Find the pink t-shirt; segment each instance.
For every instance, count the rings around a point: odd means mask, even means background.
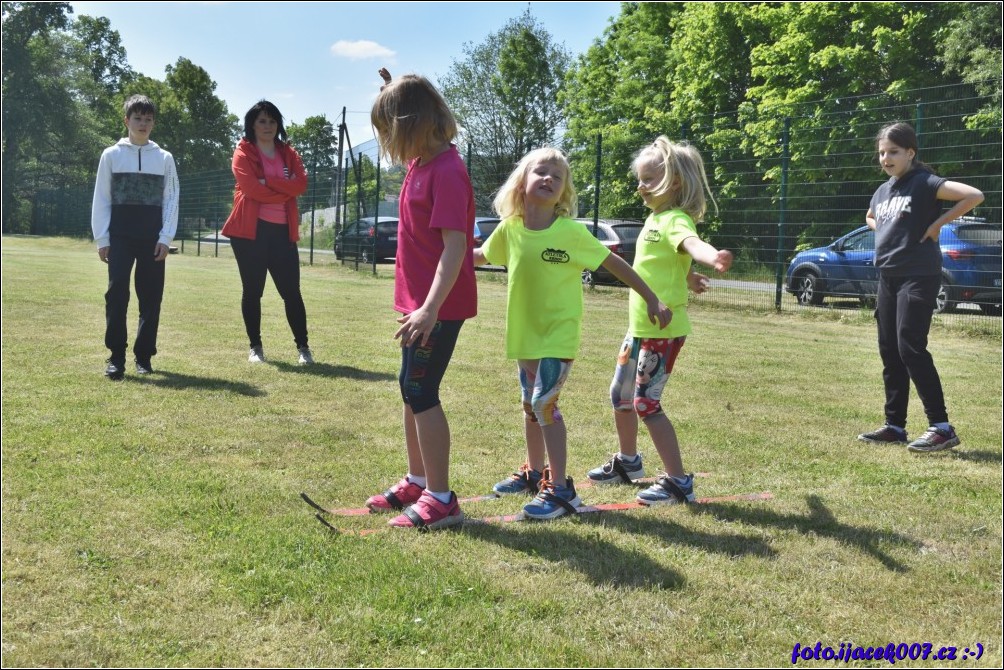
[[[280,155],[277,150],[273,158],[267,157],[263,152],[259,152],[263,162],[264,172],[266,180],[287,179],[288,173]],[[264,203],[260,206],[258,218],[272,223],[287,224],[287,216],[284,204],[276,204]]]
[[[422,306],[428,296],[444,246],[441,229],[459,230],[466,234],[468,251],[473,248],[473,225],[475,214],[473,189],[465,166],[455,146],[422,165],[416,160],[411,162],[401,190],[399,206],[398,242],[395,282],[395,310],[407,314]],[[472,254],[466,252],[458,278],[438,314],[440,320],[461,320],[474,317],[477,312],[476,282]]]

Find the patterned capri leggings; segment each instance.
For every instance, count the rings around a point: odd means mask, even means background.
[[[622,343],[610,391],[612,406],[617,411],[627,412],[633,409],[642,420],[663,412],[661,404],[661,397],[676,360],[686,340],[685,336],[672,339],[635,338],[628,334]]]
[[[547,426],[563,420],[557,405],[558,398],[574,361],[570,359],[544,358],[537,360],[518,360],[518,371],[522,395],[522,402],[525,415],[532,421]]]

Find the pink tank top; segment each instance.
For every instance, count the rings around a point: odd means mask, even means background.
[[[288,178],[287,170],[277,150],[273,158],[268,157],[262,152],[260,152],[263,163],[266,180],[284,179]],[[283,224],[287,224],[287,216],[284,204],[279,204],[263,203],[260,207],[258,217],[259,219],[273,223]]]

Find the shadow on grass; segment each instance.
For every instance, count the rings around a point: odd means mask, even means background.
[[[346,366],[317,363],[310,365],[301,365],[282,362],[270,362],[269,364],[284,372],[311,376],[348,378],[363,381],[397,381],[397,374],[375,372]]]
[[[909,568],[880,549],[879,545],[889,543],[906,546],[916,549],[921,547],[921,542],[900,533],[863,527],[857,527],[839,522],[817,495],[807,496],[809,511],[806,515],[777,513],[760,507],[715,503],[688,506],[694,513],[711,514],[718,519],[761,526],[768,526],[831,538],[843,544],[854,546],[873,557],[891,571],[908,572]]]
[[[682,588],[686,583],[683,575],[656,562],[642,553],[625,550],[598,539],[594,533],[584,538],[580,532],[565,531],[560,525],[572,520],[551,522],[523,522],[537,526],[528,532],[524,530],[518,531],[506,525],[463,525],[461,532],[474,538],[488,542],[493,542],[505,548],[519,551],[530,557],[561,564],[582,574],[597,585],[611,585],[618,588],[655,588],[673,590]]]
[[[954,458],[960,460],[977,463],[990,463],[998,465],[1002,464],[1002,454],[998,452],[984,451],[962,451],[952,450],[947,452]]]
[[[155,371],[151,374],[142,376],[131,376],[126,378],[144,384],[173,389],[198,389],[228,391],[240,395],[251,397],[258,397],[265,396],[266,392],[250,384],[226,379],[196,376],[162,371]]]

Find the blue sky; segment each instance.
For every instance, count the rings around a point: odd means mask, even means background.
[[[464,43],[478,44],[528,7],[551,35],[575,56],[586,51],[620,12],[620,2],[280,2],[71,2],[75,15],[105,16],[121,36],[131,67],[146,76],[163,79],[165,67],[184,56],[205,69],[217,84],[216,93],[239,118],[258,100],[266,97],[279,107],[287,121],[301,122],[308,116],[323,114],[335,122],[345,106],[352,145],[358,145],[373,137],[367,115],[381,83],[376,70],[385,65],[394,75],[415,72],[434,79],[447,73],[453,61],[462,59]]]

